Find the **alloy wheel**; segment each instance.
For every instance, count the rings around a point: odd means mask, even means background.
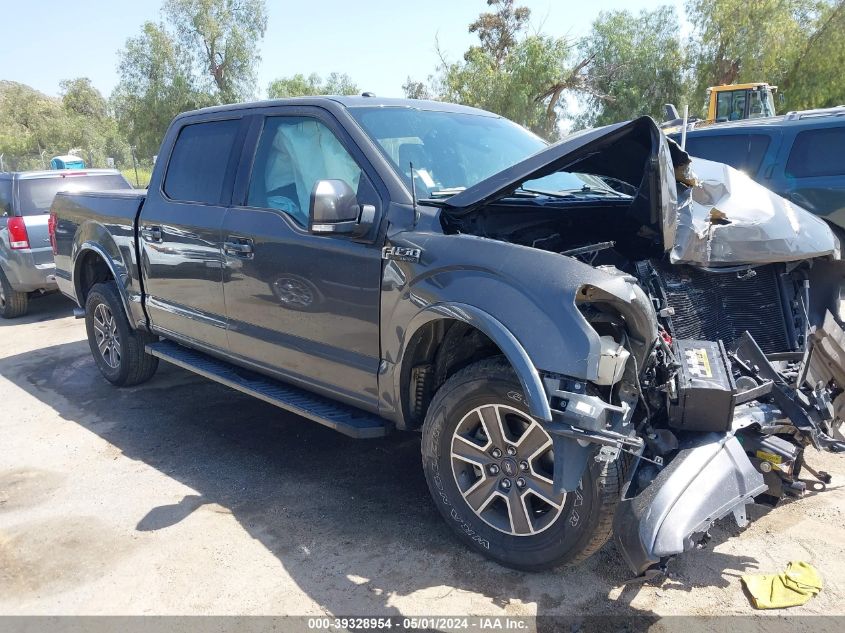
[[[563,510],[566,493],[556,493],[553,484],[553,454],[551,437],[539,423],[517,409],[506,405],[491,404],[477,407],[466,414],[455,428],[451,444],[451,463],[455,481],[465,501],[476,515],[492,527],[506,534],[518,536],[531,536],[541,532],[553,524]]]
[[[103,359],[110,368],[115,369],[119,367],[121,355],[121,344],[116,321],[113,314],[107,305],[101,303],[96,306],[93,316],[93,323],[97,347]]]

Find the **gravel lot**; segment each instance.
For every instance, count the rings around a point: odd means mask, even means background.
[[[430,502],[420,466],[418,436],[399,434],[386,440],[356,441],[163,363],[154,379],[143,386],[117,390],[102,380],[91,358],[82,321],[70,317],[71,304],[58,295],[32,302],[29,317],[0,324],[0,614],[165,614],[586,615],[745,614],[753,612],[740,585],[740,573],[780,571],[790,559],[808,560],[819,568],[827,584],[819,597],[788,614],[845,614],[845,459],[811,453],[811,464],[834,473],[834,484],[825,492],[791,502],[767,514],[754,510],[755,522],[742,533],[728,521],[716,528],[712,548],[676,559],[669,578],[649,585],[622,585],[629,573],[612,545],[578,568],[540,574],[521,574],[487,562],[458,545]]]

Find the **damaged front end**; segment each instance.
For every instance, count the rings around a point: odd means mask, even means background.
[[[845,448],[839,430],[841,423],[832,403],[843,394],[835,375],[842,369],[812,374],[809,367],[829,367],[830,349],[835,356],[842,352],[845,333],[831,316],[813,332],[801,361],[772,361],[784,355],[765,355],[749,333],[742,334],[733,352],[727,352],[723,345],[705,341],[674,340],[669,365],[678,369],[665,388],[669,429],[646,429],[647,445],[629,475],[614,520],[614,538],[625,560],[636,573],[649,575],[661,569],[669,557],[705,544],[713,522],[732,514],[740,528],[747,524],[745,506],[755,502],[773,506],[786,496],[802,496],[807,484],[800,476],[805,470],[823,485],[830,482],[827,474],[814,472],[804,460],[805,446],[841,453]],[[829,341],[828,350],[816,345],[819,340]]]
[[[607,282],[579,286],[571,305],[591,327],[600,343],[591,346],[590,375],[574,376],[542,371],[553,419],[545,424],[554,444],[554,485],[558,491],[575,491],[590,460],[626,463],[626,480],[614,522],[614,540],[636,575],[648,575],[661,568],[668,558],[705,543],[712,523],[731,514],[744,526],[748,503],[776,504],[786,496],[801,496],[807,485],[804,473],[823,486],[830,478],[811,469],[804,457],[805,446],[835,452],[845,451],[840,429],[845,415],[845,267],[838,241],[823,221],[779,197],[727,166],[693,159],[661,135],[651,119],[640,119],[571,137],[444,202],[446,231],[469,233],[553,252],[606,273]],[[586,174],[626,185],[630,195],[599,197],[586,185],[582,192],[544,197],[538,181],[558,171]],[[518,188],[541,197],[531,200],[507,197]],[[631,288],[627,296],[617,291],[620,278]]]

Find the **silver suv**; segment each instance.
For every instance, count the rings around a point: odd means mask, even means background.
[[[116,170],[88,169],[0,173],[0,318],[13,318],[27,313],[29,294],[56,291],[55,268],[49,233],[49,209],[57,191],[123,190],[132,188],[129,182]]]

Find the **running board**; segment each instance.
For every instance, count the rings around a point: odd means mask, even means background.
[[[170,341],[161,341],[146,345],[146,352],[161,359],[212,380],[286,410],[324,425],[348,436],[359,439],[366,439],[385,436],[388,430],[387,423],[382,418],[352,406],[343,404],[296,387],[232,365],[205,354]]]

